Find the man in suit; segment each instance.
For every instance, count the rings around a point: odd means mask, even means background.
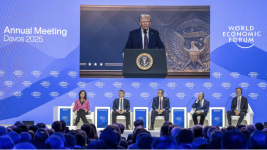
[[[151,24],[151,16],[147,14],[141,14],[139,18],[139,23],[141,27],[137,29],[131,31],[129,35],[128,40],[126,44],[125,49],[165,49],[164,45],[160,38],[159,33],[158,31],[151,28],[149,28]]]
[[[157,93],[158,97],[153,98],[152,109],[153,109],[151,113],[151,125],[150,130],[154,130],[154,124],[156,116],[164,116],[165,120],[165,121],[169,121],[170,104],[169,99],[169,98],[163,96],[164,92],[162,89],[159,89]]]
[[[236,92],[237,96],[232,99],[231,110],[227,111],[227,117],[229,126],[230,125],[232,125],[232,121],[231,116],[236,115],[236,116],[240,116],[238,121],[237,126],[240,125],[243,120],[245,115],[246,115],[248,107],[248,102],[246,97],[242,96],[242,88],[236,88]]]
[[[192,106],[192,108],[196,108],[195,111],[192,116],[194,123],[194,125],[197,125],[198,123],[197,117],[199,116],[201,117],[200,122],[199,124],[203,126],[205,118],[209,110],[209,106],[210,102],[209,101],[204,99],[204,93],[199,93],[198,98],[194,103]]]
[[[113,108],[112,117],[112,124],[116,123],[116,118],[118,115],[122,115],[126,117],[126,130],[129,130],[130,120],[130,111],[129,113],[130,108],[130,104],[129,100],[128,100],[124,98],[125,92],[124,90],[120,90],[119,93],[119,98],[118,98],[114,100],[112,110]]]

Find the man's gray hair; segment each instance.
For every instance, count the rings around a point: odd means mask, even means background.
[[[180,127],[174,127],[171,131],[171,135],[175,140],[176,138],[176,137],[178,134],[181,129],[182,131],[182,128]]]
[[[125,91],[123,90],[119,90],[119,92],[123,92],[121,93],[125,94]]]
[[[141,19],[144,18],[149,18],[150,23],[151,21],[151,16],[148,14],[141,14],[139,18],[139,22],[141,22]]]

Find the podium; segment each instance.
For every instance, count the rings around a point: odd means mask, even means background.
[[[187,126],[187,116],[186,118],[187,112],[187,108],[185,107],[172,107],[171,110],[171,115],[172,113],[171,119],[172,123],[177,125],[182,128],[186,128]]]
[[[53,122],[55,121],[59,121],[64,120],[66,122],[66,126],[73,126],[73,113],[72,108],[74,107],[68,106],[54,106],[53,109]]]
[[[133,122],[138,119],[139,119],[143,120],[144,124],[144,128],[148,130],[148,107],[133,107],[133,114],[134,112],[133,117],[134,115],[133,120]]]
[[[101,130],[105,128],[106,128],[107,124],[108,126],[110,122],[110,107],[95,107],[95,125],[97,129]]]
[[[125,78],[165,78],[167,75],[167,68],[166,53],[165,49],[125,49],[124,52],[123,68],[123,72],[122,72]]]
[[[225,107],[210,107],[211,114],[210,116],[211,118],[210,117],[211,122],[211,126],[225,127]]]

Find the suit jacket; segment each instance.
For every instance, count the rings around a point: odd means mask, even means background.
[[[192,106],[192,108],[196,108],[195,112],[199,110],[203,110],[206,115],[207,115],[207,114],[209,110],[209,106],[210,102],[208,100],[204,99],[204,103],[202,107],[201,108],[200,102],[196,103],[196,100]]]
[[[128,40],[126,44],[125,49],[143,49],[143,43],[141,31],[141,28],[137,28],[139,29],[132,30],[129,34]],[[148,49],[165,49],[164,45],[160,38],[159,33],[158,31],[151,28],[149,28],[149,33],[148,39],[149,37]]]
[[[241,98],[240,111],[246,113],[247,113],[248,106],[248,102],[246,97],[242,96]],[[234,111],[236,109],[237,105],[237,97],[235,97],[232,99],[231,110]]]
[[[169,110],[170,109],[170,105],[169,98],[165,97],[163,97],[162,108],[162,109],[167,110]],[[159,97],[155,97],[154,99],[153,97],[152,109],[155,110],[159,108]]]
[[[128,100],[124,98],[123,99],[123,107],[125,111],[126,109],[126,112],[129,112],[130,108],[130,104],[129,100]],[[112,109],[115,111],[118,109],[119,109],[119,98],[118,98],[114,100]]]

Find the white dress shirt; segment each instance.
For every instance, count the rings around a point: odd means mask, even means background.
[[[144,50],[144,41],[145,35],[143,29],[141,27],[142,40],[143,48]],[[148,28],[146,35],[147,35],[148,43],[149,45],[149,30]]]
[[[158,110],[160,110],[160,106],[161,104],[161,108],[163,111],[163,97],[159,97],[159,105]],[[160,102],[161,102],[162,103],[160,103]]]
[[[123,105],[123,99],[125,98],[119,98],[119,110],[124,110]],[[122,102],[122,109],[120,106],[121,100]]]
[[[201,106],[202,107],[203,107],[204,101],[204,99],[201,101],[196,102],[198,101],[195,102],[198,103],[200,102]],[[203,110],[200,111],[205,112]]]
[[[236,112],[238,109],[238,102],[240,99],[240,106],[241,106],[242,94],[241,96],[237,96],[237,101]],[[241,108],[240,109],[241,111]]]

